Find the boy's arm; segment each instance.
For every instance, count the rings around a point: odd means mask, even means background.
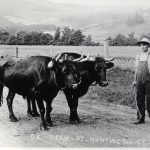
[[[137,54],[135,61],[135,65],[134,70],[135,70],[133,83],[135,86],[136,82],[136,78],[138,66],[139,60],[139,54]]]

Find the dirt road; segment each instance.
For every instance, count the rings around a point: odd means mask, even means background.
[[[134,125],[133,123],[135,120],[136,114],[136,110],[131,108],[117,105],[97,103],[93,102],[90,100],[83,97],[80,99],[79,104],[78,112],[82,122],[81,124],[72,125],[68,123],[69,117],[69,111],[64,95],[60,92],[58,96],[54,100],[53,104],[52,119],[54,126],[47,131],[40,131],[39,125],[40,123],[40,118],[28,118],[26,111],[26,101],[20,96],[16,96],[14,102],[14,111],[19,120],[17,123],[9,122],[8,115],[7,104],[5,100],[7,92],[7,89],[5,89],[4,94],[4,103],[0,110],[0,147],[37,147],[54,147],[52,148],[61,147],[76,147],[81,148],[86,147],[90,148],[91,147],[150,147],[150,120],[146,115],[146,123],[141,125]]]

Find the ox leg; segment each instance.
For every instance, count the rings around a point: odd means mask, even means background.
[[[40,116],[38,112],[37,111],[36,103],[35,99],[33,99],[27,98],[27,115],[29,116],[36,117]],[[31,107],[32,104],[32,109]]]
[[[38,96],[36,100],[37,100],[38,107],[40,112],[41,118],[42,124],[41,122],[40,129],[42,129],[42,126],[46,131],[48,129],[47,126],[46,122],[44,118],[45,113],[45,109],[44,104],[42,99],[39,99]]]
[[[80,119],[77,112],[78,102],[78,97],[74,97],[76,98],[73,98],[73,102],[74,110],[75,120],[77,123],[81,123]]]
[[[4,86],[1,82],[0,85],[0,107],[2,105],[3,101],[3,90]]]
[[[51,103],[50,101],[50,104],[47,100],[46,105],[46,122],[48,126],[53,126],[53,123],[52,123],[50,114],[52,110]]]
[[[32,106],[32,115],[33,117],[37,117],[40,116],[37,110],[36,103],[35,99],[33,99],[31,100]]]
[[[31,98],[30,100],[27,96],[27,114],[29,117],[32,116],[31,105]]]
[[[8,95],[6,99],[7,99],[7,103],[9,112],[9,119],[13,122],[17,122],[18,120],[15,116],[13,112],[12,106],[14,97],[15,95],[15,93],[12,93],[9,89],[9,91]]]
[[[67,94],[69,93],[64,91],[67,101],[68,105],[70,109],[70,114],[69,121],[71,124],[75,124],[75,118],[74,111],[73,102],[72,95],[71,94]]]

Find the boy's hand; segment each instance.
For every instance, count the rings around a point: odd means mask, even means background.
[[[132,85],[133,85],[133,89],[137,84],[137,82],[135,80]]]

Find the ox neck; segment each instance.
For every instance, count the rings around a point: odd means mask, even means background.
[[[89,75],[89,79],[90,85],[94,82],[96,81],[95,73],[93,69],[92,70],[88,70]]]
[[[61,90],[65,88],[65,86],[61,86],[59,83],[63,82],[61,81],[59,81],[55,71],[52,71],[52,75],[50,81],[53,81],[53,85],[59,90]]]
[[[86,62],[81,62],[78,64],[80,69],[80,71],[85,71],[86,73],[86,77],[87,75],[88,83],[86,80],[86,84],[87,82],[90,86],[96,79],[95,80],[94,66],[94,62],[90,61],[84,61]]]

